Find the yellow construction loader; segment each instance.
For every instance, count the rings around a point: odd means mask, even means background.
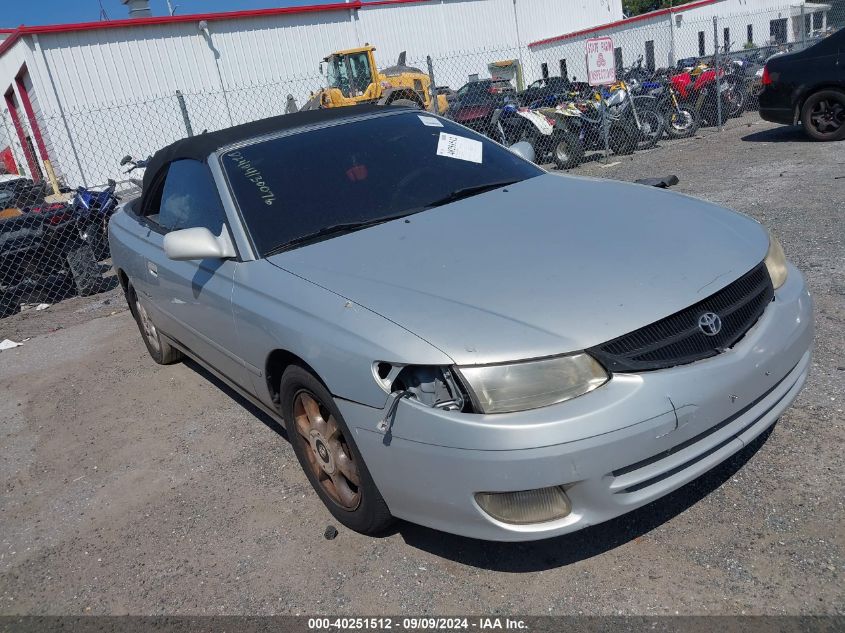
[[[403,105],[421,108],[432,112],[445,113],[448,106],[445,96],[438,95],[435,109],[431,95],[431,82],[428,74],[417,68],[407,66],[405,51],[400,54],[396,65],[377,71],[374,54],[375,47],[367,44],[363,47],[335,52],[325,58],[320,65],[320,71],[327,76],[327,86],[313,93],[301,110],[348,106],[365,103],[374,103],[384,105]]]

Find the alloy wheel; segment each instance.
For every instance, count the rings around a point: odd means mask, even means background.
[[[841,102],[828,99],[823,99],[814,105],[810,114],[810,120],[817,131],[822,134],[831,134],[840,129],[845,122],[845,105]]]
[[[345,510],[355,510],[361,502],[361,480],[358,466],[340,427],[337,421],[327,408],[320,403],[315,395],[304,390],[298,393],[294,399],[293,415],[297,432],[311,449],[306,451],[309,467],[322,488],[331,499]]]
[[[555,156],[560,163],[568,163],[570,159],[569,149],[567,143],[562,141],[557,144],[555,148]]]
[[[673,129],[679,132],[683,132],[690,128],[693,122],[693,116],[686,109],[679,112],[673,112],[670,116],[670,124]]]
[[[156,352],[160,352],[160,344],[156,328],[149,316],[146,310],[136,295],[135,304],[136,312],[138,316],[144,336],[150,345]]]

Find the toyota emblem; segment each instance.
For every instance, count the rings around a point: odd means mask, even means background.
[[[721,331],[722,325],[720,317],[716,314],[712,312],[706,312],[699,317],[698,322],[698,326],[702,333],[708,336],[715,336]]]

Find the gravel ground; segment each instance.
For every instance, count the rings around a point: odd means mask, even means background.
[[[843,144],[811,144],[795,129],[770,126],[747,114],[723,132],[663,145],[610,166],[590,162],[575,173],[628,180],[673,173],[682,178],[677,190],[736,208],[764,221],[780,236],[789,257],[805,272],[817,303],[816,357],[807,387],[770,434],[699,480],[639,511],[570,536],[532,544],[486,544],[402,523],[385,538],[366,538],[342,528],[334,541],[322,538],[331,518],[312,491],[279,427],[191,363],[159,368],[149,358],[119,291],[60,303],[43,312],[27,312],[0,321],[0,338],[29,339],[22,347],[0,353],[0,481],[0,614],[134,614],[407,613],[634,614],[845,613],[845,550],[843,468],[845,377],[845,176]]]

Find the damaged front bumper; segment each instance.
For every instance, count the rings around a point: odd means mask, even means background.
[[[802,388],[810,367],[813,332],[812,302],[800,272],[790,265],[788,278],[760,319],[733,348],[711,358],[683,366],[637,374],[615,374],[607,384],[591,393],[557,405],[520,413],[484,415],[444,411],[406,400],[399,403],[390,436],[376,428],[384,411],[343,400],[337,402],[377,486],[394,516],[444,531],[487,540],[516,541],[548,538],[602,522],[644,505],[688,483],[734,454],[773,424]],[[554,521],[520,525],[501,522],[483,511],[474,498],[476,493],[531,490],[562,485],[571,503],[571,513]]]

